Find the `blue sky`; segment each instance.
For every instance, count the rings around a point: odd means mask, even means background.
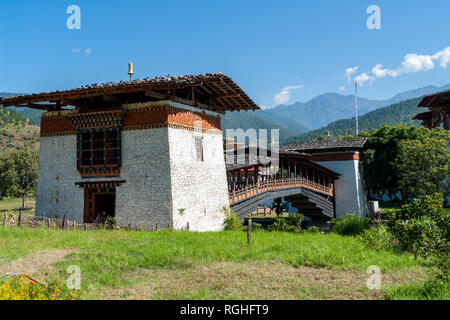
[[[222,72],[233,78],[259,105],[272,107],[279,102],[290,103],[307,100],[317,95],[328,92],[352,94],[354,77],[364,80],[359,95],[375,99],[386,99],[402,91],[429,85],[442,85],[450,83],[449,47],[450,5],[448,0],[415,1],[411,0],[348,0],[286,1],[220,0],[110,1],[93,0],[53,1],[27,1],[15,0],[0,2],[0,92],[37,92],[70,88],[87,84],[123,80],[127,80],[127,65],[130,58],[134,62],[136,78],[181,74]],[[66,10],[69,5],[78,5],[81,10],[81,30],[69,30],[66,26],[67,15]],[[368,5],[378,5],[381,10],[381,30],[369,30],[366,25]],[[351,76],[351,82],[346,77],[346,69],[359,67]]]

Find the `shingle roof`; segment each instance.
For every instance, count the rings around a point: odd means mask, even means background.
[[[168,76],[151,78],[147,78],[130,81],[109,82],[100,84],[92,84],[73,89],[61,90],[16,96],[0,99],[0,103],[6,106],[24,106],[33,107],[32,103],[46,102],[46,101],[63,103],[75,101],[88,98],[106,95],[122,95],[131,93],[144,92],[147,90],[176,90],[194,87],[198,89],[196,94],[205,98],[211,98],[219,110],[254,110],[259,108],[245,92],[229,77],[220,73],[207,74],[176,76]]]
[[[282,148],[282,152],[294,151],[299,152],[312,153],[316,152],[337,151],[356,151],[363,150],[367,145],[368,139],[343,139],[339,140],[333,139],[324,139],[322,140],[308,141],[289,144]]]
[[[419,102],[418,107],[425,107],[430,109],[430,110],[438,106],[446,105],[450,104],[450,91],[443,91],[445,92],[441,92],[434,94],[426,96]]]

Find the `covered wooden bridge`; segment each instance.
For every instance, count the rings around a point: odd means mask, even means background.
[[[340,175],[320,165],[309,160],[310,155],[296,152],[281,152],[271,158],[269,150],[263,153],[269,156],[250,156],[256,154],[256,149],[246,148],[244,157],[240,157],[235,154],[227,156],[227,175],[229,192],[230,206],[241,219],[255,211],[259,204],[278,198],[283,197],[303,214],[314,219],[329,219],[334,217],[334,182]]]

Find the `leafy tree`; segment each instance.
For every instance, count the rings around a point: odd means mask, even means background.
[[[392,199],[405,203],[409,200],[408,196],[415,196],[419,193],[408,194],[404,189],[407,177],[412,168],[405,165],[407,159],[421,158],[415,154],[421,148],[425,148],[423,144],[428,144],[433,143],[434,139],[442,140],[446,142],[450,141],[450,133],[446,130],[438,129],[430,130],[425,128],[409,127],[402,125],[398,125],[393,127],[385,125],[379,129],[371,131],[368,137],[369,143],[369,147],[363,155],[365,181],[366,187],[374,194],[382,195],[386,194]],[[427,161],[437,167],[441,167],[441,156],[439,156],[439,161],[431,155]],[[417,146],[412,149],[405,146],[413,141],[421,141],[422,147]],[[441,147],[436,150],[430,147],[433,151],[432,154],[441,154]],[[436,184],[436,178],[431,181]],[[399,198],[397,195],[399,193],[403,196]],[[403,149],[400,152],[401,144]],[[402,154],[400,157],[399,152]]]
[[[37,183],[38,169],[38,163],[39,155],[37,151],[33,150],[27,150],[25,149],[3,155],[0,160],[0,196],[8,195],[18,197],[22,197],[22,204],[23,208],[26,208],[26,199],[28,193],[34,191]]]
[[[449,175],[450,152],[447,146],[447,141],[443,139],[433,138],[426,138],[423,140],[407,140],[399,142],[399,148],[397,157],[394,166],[398,174],[398,183],[403,199],[409,199],[416,195],[430,195],[437,192],[446,194],[448,190],[447,178]]]

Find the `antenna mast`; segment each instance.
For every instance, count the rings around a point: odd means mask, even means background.
[[[358,119],[358,84],[359,83],[355,82],[355,102],[356,120],[356,138],[357,138],[359,134]]]

